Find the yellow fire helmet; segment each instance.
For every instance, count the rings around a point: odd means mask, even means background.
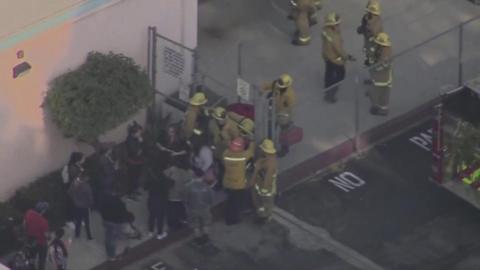
[[[254,123],[251,119],[247,118],[245,118],[240,122],[239,127],[241,130],[247,134],[253,134],[255,124]]]
[[[340,24],[341,22],[340,16],[336,13],[334,12],[332,12],[328,14],[327,15],[325,18],[325,26],[334,26]]]
[[[366,11],[372,14],[376,15],[380,15],[381,13],[380,3],[377,1],[369,1],[368,5],[367,6]]]
[[[224,120],[226,117],[226,112],[225,108],[221,107],[218,107],[214,108],[212,116],[214,116],[212,117],[218,120]]]
[[[208,101],[204,93],[202,92],[197,92],[192,96],[190,100],[190,104],[194,106],[200,106],[206,104]]]
[[[390,47],[392,45],[389,36],[384,32],[380,32],[375,38],[374,42],[382,46]]]
[[[293,82],[293,81],[292,77],[288,74],[282,74],[277,82],[278,87],[282,88],[286,88],[291,86]]]
[[[270,154],[275,154],[276,152],[276,150],[273,141],[272,141],[269,139],[264,139],[260,146],[259,146],[265,153]]]

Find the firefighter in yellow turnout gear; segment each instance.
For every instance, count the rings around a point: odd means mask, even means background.
[[[271,83],[264,85],[263,88],[264,91],[268,91],[273,97],[275,107],[276,115],[276,122],[280,128],[281,132],[289,128],[292,124],[292,115],[294,106],[296,102],[296,97],[295,93],[293,89],[293,80],[291,76],[287,74],[282,74],[279,78]],[[280,157],[288,153],[289,149],[289,145],[281,145],[281,149],[279,153]]]
[[[346,53],[343,47],[343,40],[341,35],[340,26],[341,20],[339,15],[333,12],[328,14],[325,18],[324,30],[322,31],[323,56],[325,63],[324,87],[327,89],[325,93],[324,100],[329,103],[335,103],[337,99],[336,95],[339,89],[338,83],[344,80],[346,73],[345,65],[347,61],[356,61],[354,57]]]
[[[254,154],[255,146],[255,142],[250,142],[247,147],[245,140],[241,137],[236,137],[231,143],[223,155],[223,162],[225,167],[225,171],[223,179],[223,186],[227,195],[225,214],[225,221],[227,225],[233,225],[241,222],[241,211],[243,210],[246,203],[246,192],[249,186],[248,185],[246,171],[247,173],[247,166],[252,159]]]
[[[209,122],[209,132],[211,136],[211,144],[214,149],[214,157],[221,160],[223,153],[229,145],[233,139],[239,136],[240,132],[236,122],[230,118],[226,111],[224,107],[216,107],[211,114],[212,118]]]
[[[189,102],[189,106],[186,112],[182,130],[184,137],[188,139],[195,133],[199,133],[203,132],[198,128],[198,122],[200,118],[204,116],[205,112],[203,107],[208,101],[204,93],[202,92],[196,92],[191,98]]]
[[[310,26],[317,24],[316,13],[317,7],[321,7],[321,2],[313,0],[291,0],[292,8],[292,14],[288,17],[294,20],[297,30],[295,34],[295,37],[292,42],[293,45],[308,45],[311,41],[311,37]]]
[[[277,190],[277,175],[278,171],[277,169],[276,150],[272,141],[266,138],[259,147],[262,151],[262,155],[255,163],[255,167],[252,179],[251,181],[254,187],[253,194],[254,205],[255,205],[257,216],[261,223],[265,222],[271,219],[272,211],[273,211],[275,195]]]
[[[381,10],[379,2],[375,0],[370,0],[367,5],[366,14],[362,18],[361,25],[357,29],[357,33],[363,35],[364,39],[364,51],[366,59],[364,64],[367,66],[373,65],[370,61],[375,50],[375,44],[374,40],[377,35],[381,32],[383,32],[383,25],[381,16]]]
[[[380,115],[385,116],[388,114],[390,93],[392,85],[393,77],[391,58],[392,58],[392,45],[388,35],[382,31],[374,39],[376,46],[371,60],[372,66],[369,68],[373,85],[368,94],[371,101],[371,106],[370,113],[374,115]]]

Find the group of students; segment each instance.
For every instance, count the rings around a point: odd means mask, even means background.
[[[104,144],[98,147],[95,162],[97,169],[95,173],[85,168],[86,156],[80,152],[72,152],[68,163],[61,171],[67,199],[68,218],[73,223],[76,238],[80,237],[84,226],[87,240],[93,240],[93,235],[90,226],[90,214],[92,209],[97,210],[101,215],[105,232],[105,250],[109,260],[116,260],[118,242],[125,237],[126,227],[134,228],[135,214],[129,211],[122,197],[137,203],[141,186],[147,193],[147,201],[149,236],[164,239],[167,235],[165,223],[168,227],[168,231],[175,231],[189,224],[195,231],[195,244],[203,245],[209,242],[208,227],[211,221],[211,208],[214,203],[214,192],[223,190],[227,194],[225,217],[226,224],[231,225],[239,223],[242,211],[255,209],[262,224],[270,219],[276,187],[277,163],[276,159],[277,153],[273,141],[264,139],[257,149],[254,140],[254,124],[253,119],[222,107],[210,109],[204,108],[207,98],[203,92],[197,92],[192,97],[183,122],[168,125],[159,137],[152,143],[145,141],[143,127],[135,122],[129,126],[126,140],[118,147],[108,144]],[[62,239],[64,233],[63,229],[56,231],[54,240],[49,243],[48,222],[44,216],[49,204],[42,202],[26,213],[25,220],[27,235],[35,239],[39,270],[44,269],[48,246],[54,246],[57,270],[66,269],[67,247]],[[273,95],[273,100],[278,103],[277,117],[281,129],[290,123],[294,96],[291,77],[284,75],[264,88]],[[97,179],[95,183],[90,179]]]

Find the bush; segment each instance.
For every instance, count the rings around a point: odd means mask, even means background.
[[[45,201],[49,203],[49,209],[46,214],[46,217],[49,221],[49,223],[52,228],[56,228],[63,225],[66,221],[67,203],[68,198],[62,180],[60,171],[56,171],[46,176],[40,178],[36,181],[25,187],[19,189],[13,197],[9,201],[11,205],[23,213],[35,206],[36,202],[41,201]]]
[[[4,255],[14,249],[19,248],[19,232],[15,228],[22,224],[22,213],[9,204],[7,203],[0,203],[0,255]]]
[[[73,137],[81,141],[92,142],[100,135],[126,121],[134,114],[147,105],[153,99],[153,90],[149,83],[148,76],[132,59],[121,54],[90,52],[85,63],[77,69],[64,74],[53,80],[47,93],[45,103],[53,120],[66,137]]]
[[[38,201],[45,201],[49,203],[49,209],[45,215],[49,223],[51,231],[63,226],[67,220],[68,195],[65,189],[61,175],[61,170],[58,170],[42,177],[28,185],[17,190],[14,196],[6,202],[0,204],[0,256],[19,248],[22,244],[22,225],[24,213],[28,210],[33,208]],[[94,191],[99,189],[99,170],[98,157],[94,155],[86,159],[85,166],[87,174],[91,176],[91,184]]]
[[[66,218],[66,209],[67,195],[65,191],[61,177],[60,171],[55,172],[40,178],[36,181],[27,186],[20,188],[11,199],[6,202],[0,204],[0,254],[4,254],[13,250],[21,246],[22,236],[23,231],[22,228],[23,216],[26,211],[33,208],[38,201],[47,201],[50,205],[49,209],[46,215],[52,230],[64,225]]]

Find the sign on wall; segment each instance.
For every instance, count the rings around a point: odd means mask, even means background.
[[[240,78],[237,78],[237,94],[242,100],[249,101],[250,99],[250,84],[246,81]]]
[[[165,46],[163,52],[163,71],[168,74],[176,78],[181,78],[181,77],[185,70],[185,59],[183,54],[167,46]]]

